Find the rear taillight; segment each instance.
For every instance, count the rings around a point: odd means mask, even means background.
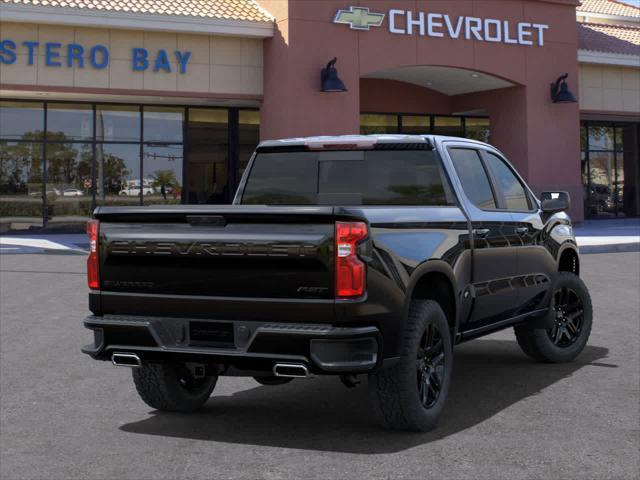
[[[90,245],[89,256],[87,260],[87,276],[89,289],[99,290],[99,269],[98,267],[99,263],[98,259],[99,239],[99,220],[89,220],[87,223],[87,234],[89,238]]]
[[[336,297],[340,298],[355,297],[363,296],[365,289],[365,263],[358,258],[356,249],[358,243],[367,237],[367,228],[365,223],[361,222],[336,222],[335,230],[336,248]]]

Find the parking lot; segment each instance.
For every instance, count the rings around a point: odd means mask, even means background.
[[[311,478],[592,479],[636,479],[640,473],[640,302],[640,256],[639,252],[583,255],[582,273],[593,295],[594,327],[589,346],[574,364],[542,365],[530,361],[518,348],[511,330],[457,347],[449,402],[440,428],[429,434],[389,433],[372,424],[366,398],[366,381],[349,391],[335,379],[297,380],[285,386],[261,386],[251,379],[222,378],[204,411],[192,415],[155,413],[136,396],[129,371],[91,360],[79,351],[92,337],[80,324],[87,311],[85,256],[44,254],[0,255],[0,456],[1,479],[34,478],[61,479],[164,478]]]

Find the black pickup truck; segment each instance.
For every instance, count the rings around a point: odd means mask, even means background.
[[[565,192],[545,192],[539,201],[499,151],[484,143],[451,137],[385,135],[320,137],[262,142],[250,162],[231,206],[198,205],[133,207],[99,207],[88,225],[91,247],[88,260],[89,306],[92,313],[83,324],[94,332],[94,341],[82,351],[97,360],[111,360],[115,365],[131,367],[138,394],[153,408],[172,411],[192,411],[206,403],[220,376],[252,376],[263,385],[278,385],[297,378],[334,374],[349,386],[366,374],[373,409],[382,423],[391,428],[424,431],[433,428],[442,411],[451,382],[453,345],[512,326],[523,352],[540,362],[572,361],[586,346],[593,321],[589,292],[581,280],[578,250],[568,215],[569,199]]]

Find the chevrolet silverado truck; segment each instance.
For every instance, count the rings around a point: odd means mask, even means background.
[[[82,350],[93,358],[132,368],[133,380],[141,399],[156,410],[194,411],[207,402],[220,376],[251,376],[262,385],[279,385],[297,378],[334,375],[350,386],[366,375],[373,412],[387,428],[421,431],[434,429],[448,395],[454,359],[452,349],[457,344],[510,327],[525,354],[540,362],[569,362],[586,346],[593,322],[590,295],[581,279],[578,250],[569,216],[570,200],[567,192],[544,192],[538,200],[501,152],[487,144],[457,137],[383,135],[304,138],[261,142],[243,175],[232,205],[197,205],[97,208],[88,224],[90,251],[88,259],[89,307],[92,313],[83,322],[93,333],[93,342]]]

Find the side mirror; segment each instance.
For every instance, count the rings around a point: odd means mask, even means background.
[[[541,195],[541,208],[544,213],[555,213],[569,210],[571,206],[570,196],[568,192],[543,192]]]

